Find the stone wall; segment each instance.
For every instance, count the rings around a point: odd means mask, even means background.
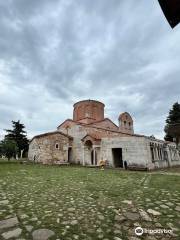
[[[126,134],[122,134],[117,132],[113,132],[111,131],[93,127],[94,126],[85,126],[77,124],[78,125],[73,125],[69,128],[68,129],[68,134],[73,137],[73,157],[72,162],[74,163],[83,164],[85,152],[84,145],[82,141],[82,140],[87,134],[91,134],[103,137],[104,136],[108,136],[112,138],[119,136],[126,136]],[[58,128],[58,130],[64,132],[66,135],[67,131],[66,127],[62,126]],[[98,150],[98,159],[101,159],[101,152],[100,154]],[[127,138],[130,138],[132,136],[127,136]]]
[[[153,140],[147,137],[139,137],[133,136],[135,137],[121,137],[107,138],[103,138],[101,144],[101,158],[108,161],[109,166],[114,167],[114,162],[112,150],[114,148],[122,148],[122,158],[123,162],[126,161],[128,166],[133,167],[138,169],[141,168],[145,168],[150,170],[158,168],[165,168],[175,166],[180,166],[180,155],[176,148],[174,143],[165,144],[165,141]],[[157,150],[153,157],[151,147],[153,143]]]
[[[146,141],[144,137],[115,137],[113,138],[104,138],[102,139],[101,148],[101,158],[108,161],[109,166],[114,167],[114,161],[113,156],[112,149],[117,148],[121,148],[122,150],[122,158],[123,162],[126,161],[128,166],[135,166],[139,167],[146,168],[148,164],[148,159],[150,156],[150,152]]]
[[[176,145],[173,143],[168,143],[163,141],[153,140],[155,141],[149,140],[150,147],[151,153],[151,163],[149,163],[149,167],[150,169],[163,168],[171,167],[180,165],[180,156],[179,152],[176,148]]]
[[[114,161],[115,161],[114,153],[112,149],[122,149],[122,167],[124,167],[125,160],[129,167],[149,169],[164,168],[172,166],[176,166],[180,165],[180,157],[178,152],[175,147],[175,143],[167,143],[163,141],[143,136],[123,134],[123,133],[103,129],[98,127],[88,125],[76,124],[68,124],[72,121],[67,121],[67,127],[65,123],[58,128],[58,130],[73,137],[73,141],[71,141],[72,151],[72,155],[71,162],[78,164],[91,165],[92,162],[91,153],[95,148],[97,159],[97,163],[101,160],[107,160],[109,166],[115,167]],[[35,154],[37,161],[53,163],[52,159],[56,159],[61,162],[66,162],[68,154],[69,139],[64,136],[58,136],[54,135],[49,138],[35,139],[31,142],[30,147],[29,156],[32,161]],[[92,143],[90,147],[86,145],[86,140],[83,140],[85,136],[91,136],[92,140]],[[61,142],[60,146],[64,146],[57,151],[54,147],[56,140]],[[34,156],[31,154],[33,151]],[[93,136],[95,140],[93,142]]]
[[[59,133],[52,133],[54,134],[49,134],[36,137],[30,142],[29,148],[28,157],[30,161],[39,162],[40,162],[44,164],[53,164],[64,163],[68,162],[68,151],[69,147],[72,147],[72,140],[71,140],[66,136]]]

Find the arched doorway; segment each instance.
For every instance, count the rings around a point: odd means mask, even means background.
[[[87,140],[84,145],[84,160],[85,164],[90,165],[92,164],[92,150],[93,148],[92,147],[93,145],[91,141],[89,140]]]
[[[84,160],[85,164],[90,165],[97,165],[97,154],[96,150],[93,146],[93,142],[91,140],[87,140],[84,145]]]

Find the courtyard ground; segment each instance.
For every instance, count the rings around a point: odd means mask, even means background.
[[[94,240],[99,239],[106,240],[147,239],[151,240],[160,239],[180,239],[180,173],[179,169],[175,170],[150,172],[143,172],[123,171],[110,169],[102,170],[94,168],[87,168],[72,166],[53,166],[31,165],[12,163],[1,163],[0,164],[0,239],[7,239],[44,240],[48,239],[65,240]],[[171,230],[168,234],[164,233],[158,233],[154,234],[146,233],[138,237],[134,231],[137,226],[143,227],[144,231],[149,230],[162,229]]]

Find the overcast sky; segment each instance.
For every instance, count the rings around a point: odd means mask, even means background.
[[[127,111],[133,116],[136,133],[150,135],[154,134],[157,138],[163,138],[164,134],[163,130],[167,114],[173,103],[180,100],[180,25],[172,30],[168,24],[161,10],[157,0],[48,0],[0,0],[0,134],[4,134],[3,129],[11,127],[11,120],[20,120],[25,124],[29,137],[41,133],[53,130],[64,120],[72,117],[73,103],[83,99],[95,99],[104,102],[106,106],[106,116],[110,118],[116,123],[118,117],[121,112]]]

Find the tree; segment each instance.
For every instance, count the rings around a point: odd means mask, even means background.
[[[176,143],[177,148],[180,149],[180,144],[179,146],[180,140],[180,123],[176,123],[178,124],[169,124],[166,128],[167,131],[169,135],[173,137]]]
[[[26,133],[24,124],[20,123],[19,119],[16,123],[16,121],[12,121],[12,125],[13,129],[11,130],[7,129],[6,132],[9,134],[5,135],[5,137],[6,140],[12,140],[17,144],[18,150],[18,156],[22,157],[22,153],[24,155],[28,150],[28,141]]]
[[[177,134],[174,134],[177,132],[176,128],[177,130],[177,125],[179,125],[180,123],[180,104],[177,102],[173,104],[172,108],[169,112],[169,115],[166,120],[166,124],[165,129],[164,128],[166,134],[165,139],[167,141],[173,141],[173,139],[177,137]]]
[[[14,157],[15,159],[17,152],[18,154],[18,148],[16,142],[14,140],[7,139],[3,140],[0,144],[0,147],[2,155],[3,155],[8,158],[9,161],[10,159],[10,158]]]
[[[2,142],[0,142],[0,157],[4,156],[3,155]]]

